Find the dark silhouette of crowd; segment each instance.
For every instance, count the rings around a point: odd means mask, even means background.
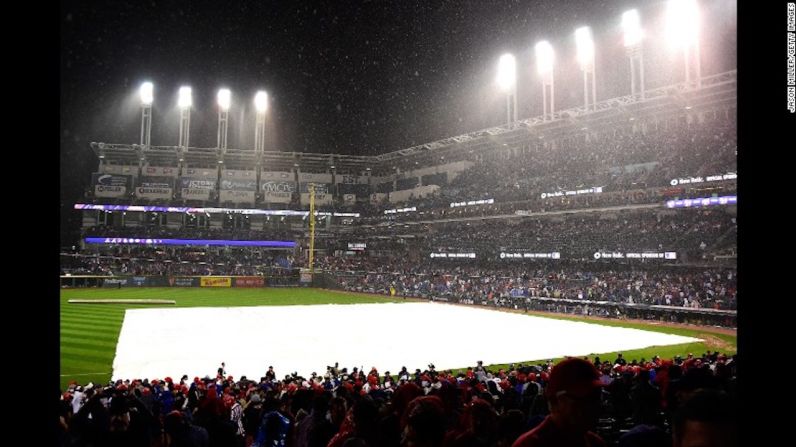
[[[689,355],[668,360],[659,358],[626,360],[620,353],[615,359],[568,358],[554,365],[552,361],[487,368],[482,362],[460,371],[437,370],[432,363],[422,370],[405,368],[396,372],[327,366],[325,373],[301,375],[295,372],[280,379],[271,367],[258,379],[219,374],[214,377],[115,380],[104,385],[71,383],[61,394],[59,421],[60,445],[125,446],[374,446],[499,446],[576,445],[641,446],[734,445],[736,432],[737,358],[709,351],[699,356]]]

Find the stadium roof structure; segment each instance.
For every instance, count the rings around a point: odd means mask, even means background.
[[[230,169],[249,169],[253,166],[269,170],[290,171],[298,166],[302,171],[327,172],[334,167],[338,173],[360,173],[366,170],[407,169],[414,167],[418,162],[432,161],[436,164],[447,155],[455,155],[467,152],[480,152],[505,146],[519,147],[531,138],[554,138],[584,127],[594,129],[627,122],[633,119],[661,119],[682,114],[685,108],[695,113],[723,108],[734,108],[737,100],[737,69],[701,78],[701,87],[688,86],[685,82],[645,91],[644,99],[638,94],[618,97],[598,102],[593,109],[582,106],[556,111],[552,120],[539,116],[520,120],[511,127],[504,125],[480,130],[374,156],[359,156],[322,153],[267,151],[258,153],[253,149],[229,149],[168,146],[147,146],[136,144],[114,144],[91,142],[91,148],[100,159],[114,164],[135,165],[144,162],[156,166],[174,166],[182,162],[192,167],[215,167],[221,164]]]

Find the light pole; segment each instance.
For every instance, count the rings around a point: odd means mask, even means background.
[[[508,53],[501,56],[499,60],[497,81],[499,88],[507,94],[507,128],[512,128],[517,119],[517,97],[516,74],[516,62],[514,56]]]
[[[576,29],[575,34],[577,50],[577,58],[583,72],[584,80],[584,105],[586,110],[589,110],[589,95],[591,98],[592,108],[596,110],[596,93],[594,43],[593,42],[590,28],[585,26]],[[589,75],[591,75],[591,96],[589,93]]]
[[[639,15],[637,10],[633,9],[622,14],[622,26],[624,33],[624,45],[628,56],[630,60],[631,78],[631,94],[635,97],[638,93],[640,98],[644,100],[644,73],[642,43],[642,32]]]
[[[186,150],[189,144],[190,113],[191,105],[192,107],[191,87],[180,87],[179,94],[178,105],[180,109],[180,127],[179,146],[184,150]]]
[[[217,98],[219,109],[218,135],[217,142],[218,148],[222,153],[226,153],[227,145],[228,113],[231,101],[231,93],[229,89],[220,89],[218,93]]]
[[[543,95],[543,120],[547,120],[548,113],[552,121],[554,118],[554,112],[555,108],[554,104],[554,77],[553,73],[554,53],[552,46],[548,41],[540,41],[535,46],[535,50],[537,69],[542,81]],[[549,104],[548,101],[548,89],[549,91]]]
[[[153,89],[153,84],[150,82],[144,82],[141,86],[139,91],[142,105],[142,118],[140,138],[140,143],[146,150],[150,145],[150,140],[152,117]]]
[[[684,54],[685,81],[687,87],[691,87],[691,81],[692,47],[697,88],[701,88],[701,63],[699,39],[699,11],[695,0],[669,0],[667,7],[666,33],[670,48],[675,50],[682,49]]]

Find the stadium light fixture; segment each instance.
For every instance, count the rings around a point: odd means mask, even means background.
[[[516,62],[514,56],[510,54],[504,54],[499,58],[497,83],[501,90],[508,93],[512,92],[516,84]]]
[[[262,154],[265,148],[265,113],[268,107],[268,96],[266,91],[258,91],[255,96],[254,101],[256,110],[255,141],[255,153]]]
[[[219,107],[224,111],[229,110],[231,102],[231,93],[229,89],[220,89],[218,92],[217,99]]]
[[[218,104],[220,108],[219,113],[218,135],[217,140],[217,146],[222,153],[226,151],[227,147],[228,113],[231,101],[231,93],[229,89],[223,88],[218,91],[217,98]]]
[[[516,62],[515,58],[512,54],[507,53],[499,57],[497,83],[500,89],[507,94],[507,127],[511,128],[513,123],[517,121],[517,96],[516,73]]]
[[[590,28],[586,26],[576,29],[575,33],[577,52],[577,58],[582,70],[586,70],[589,66],[593,65],[594,59],[594,45],[591,34]]]
[[[592,106],[596,111],[596,88],[594,54],[594,44],[590,28],[586,26],[575,29],[575,34],[577,53],[577,58],[583,72],[584,80],[584,108],[589,111],[589,97],[591,97]],[[591,74],[591,95],[589,93],[589,81],[588,83],[589,74]]]
[[[535,53],[537,69],[538,74],[542,76],[552,74],[554,59],[554,52],[551,44],[547,41],[540,41],[535,46]]]
[[[630,60],[631,82],[631,94],[635,96],[639,89],[640,98],[644,100],[644,76],[643,53],[641,42],[643,37],[643,32],[641,27],[639,14],[636,8],[622,13],[621,23],[624,34],[624,45],[628,56]]]
[[[179,108],[184,109],[190,108],[192,105],[192,92],[191,87],[184,86],[179,89],[179,95],[178,104]]]
[[[142,105],[142,120],[140,136],[140,143],[144,148],[148,148],[150,144],[151,127],[152,119],[153,87],[152,82],[144,82],[139,89],[139,93]]]
[[[553,73],[554,57],[554,52],[551,44],[547,41],[541,41],[535,44],[535,51],[537,70],[542,79],[543,97],[543,120],[546,120],[548,115],[553,119],[554,115],[554,77]]]
[[[144,106],[150,106],[153,102],[153,84],[150,82],[144,82],[141,86],[139,90],[141,101]]]
[[[190,117],[190,111],[192,104],[191,87],[184,86],[179,89],[178,104],[180,111],[180,128],[179,147],[186,148],[189,146]]]
[[[263,91],[258,91],[256,95],[254,100],[256,109],[258,113],[263,113],[267,111],[268,105],[268,97],[267,92]]]
[[[667,41],[672,49],[680,49],[696,44],[698,39],[699,17],[698,7],[695,0],[669,0],[666,13],[666,35]]]
[[[622,22],[621,20],[624,36],[624,47],[632,47],[640,44],[642,37],[642,33],[638,11],[635,9],[626,11],[622,15]]]
[[[671,50],[682,50],[684,55],[685,80],[686,86],[690,86],[691,80],[692,52],[694,61],[696,82],[697,88],[701,87],[701,64],[699,38],[699,27],[700,15],[696,0],[669,0],[666,13],[666,39]]]

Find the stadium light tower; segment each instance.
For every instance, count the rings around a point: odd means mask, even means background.
[[[644,78],[643,55],[641,42],[642,40],[642,32],[639,15],[637,9],[633,9],[623,13],[621,22],[624,34],[624,45],[630,60],[631,78],[631,92],[634,97],[637,93],[637,83],[640,87],[639,90],[640,98],[644,100]],[[637,79],[637,71],[638,73],[638,82]]]
[[[543,120],[546,120],[548,113],[552,121],[554,117],[554,78],[553,74],[554,54],[553,48],[548,41],[540,41],[535,46],[535,51],[537,70],[542,80],[543,94]],[[548,103],[548,86],[549,88],[549,106]]]
[[[516,62],[514,56],[508,53],[501,56],[499,60],[497,81],[499,88],[507,94],[507,127],[512,129],[513,123],[517,121],[517,101]],[[513,106],[513,114],[512,111],[512,104]]]
[[[589,108],[589,96],[592,98],[592,107],[596,109],[596,95],[594,43],[592,37],[590,28],[586,26],[576,29],[575,34],[577,50],[577,58],[584,76],[584,104],[587,111]],[[591,96],[589,93],[588,83],[589,73],[591,76]]]
[[[260,154],[264,153],[265,123],[265,116],[268,106],[268,96],[266,91],[258,91],[255,96],[254,100],[256,111],[255,147],[255,153]]]
[[[228,110],[229,111],[231,100],[231,93],[229,89],[221,89],[218,91],[217,98],[219,109],[218,138],[217,137],[218,149],[225,154],[227,147]]]
[[[691,83],[692,46],[697,88],[701,87],[701,69],[699,37],[699,12],[696,0],[669,0],[667,5],[666,22],[666,34],[670,47],[675,50],[682,49],[684,54],[685,80],[686,86],[690,87]]]
[[[139,89],[142,107],[142,119],[140,139],[140,143],[145,149],[149,147],[150,143],[152,113],[153,93],[153,84],[150,82],[144,82]]]
[[[189,143],[190,114],[190,110],[192,105],[191,87],[180,87],[179,94],[178,105],[180,109],[180,128],[179,147],[184,149],[188,147]]]

